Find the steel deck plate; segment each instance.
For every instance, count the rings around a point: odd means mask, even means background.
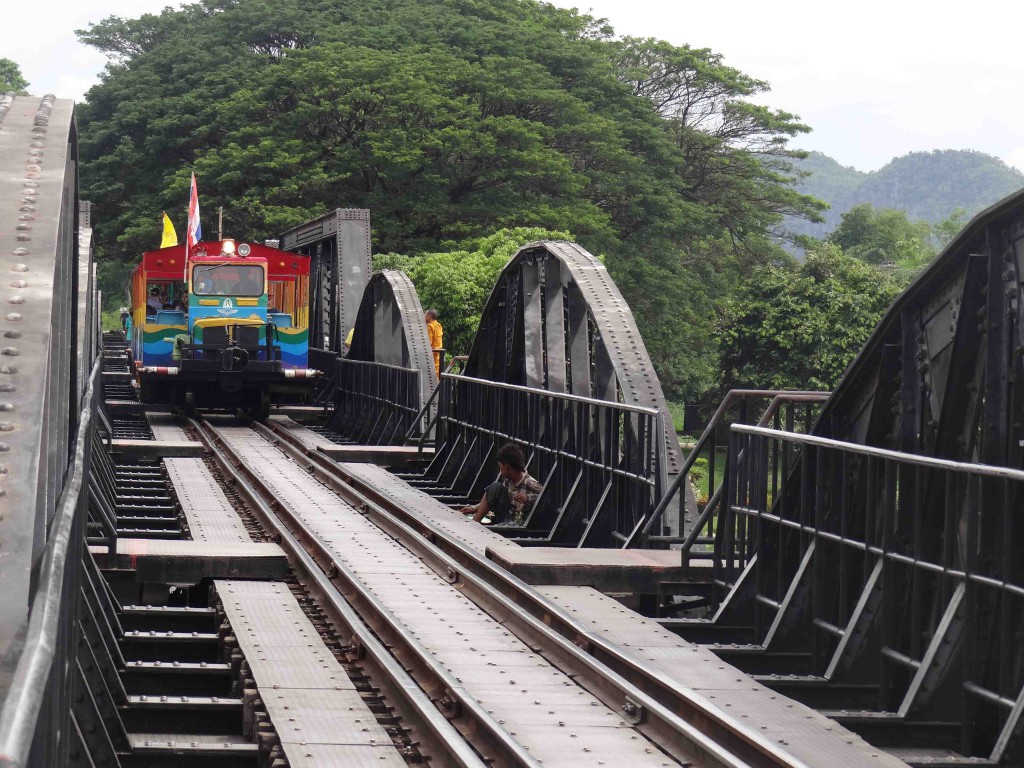
[[[360,532],[357,543],[329,534],[326,544],[337,561],[344,561],[351,551],[351,570],[387,607],[396,621],[444,664],[474,698],[486,697],[493,716],[510,734],[524,728],[534,728],[532,707],[521,708],[525,690],[542,691],[545,711],[586,712],[584,728],[602,733],[593,735],[593,765],[614,765],[618,756],[634,765],[662,765],[661,753],[632,728],[586,726],[593,719],[615,721],[616,713],[598,702],[563,673],[548,664],[504,666],[482,660],[481,651],[502,651],[501,659],[510,654],[531,655],[530,648],[469,600],[460,600],[458,605],[448,604],[442,616],[423,608],[434,598],[447,601],[449,595],[457,594],[453,586],[427,568],[418,573],[403,573],[400,578],[377,567],[381,557],[400,567],[410,564],[420,567],[420,561],[381,531],[376,532],[366,519],[299,468],[283,460],[282,454],[250,429],[230,428],[220,430],[222,439],[246,462],[275,467],[262,480],[283,505],[299,510],[314,534],[345,529]],[[536,757],[545,757],[545,765],[587,766],[587,754],[568,728],[553,726],[523,742]],[[369,558],[366,571],[359,567],[366,559],[360,548],[372,547],[385,555]]]
[[[479,702],[488,707],[500,706],[503,713],[510,721],[519,724],[548,724],[563,722],[574,726],[632,728],[618,713],[608,708],[586,691],[573,684],[524,680],[522,676],[517,674],[516,679],[508,681],[508,685],[496,686],[479,683],[473,685],[473,692]]]
[[[483,554],[487,547],[518,546],[509,542],[506,538],[456,511],[422,491],[413,487],[384,468],[368,464],[350,463],[339,463],[341,469],[364,487],[371,488],[380,496],[434,523],[468,546]]]
[[[724,714],[756,730],[809,764],[839,763],[849,765],[868,763],[900,767],[903,763],[881,750],[872,747],[846,728],[805,706],[772,691],[714,655],[710,650],[691,644],[612,599],[588,587],[545,587],[539,592],[564,608],[591,631],[603,635],[645,666],[659,672],[669,684],[694,691],[722,710]]]
[[[408,764],[392,746],[308,744],[304,745],[289,745],[290,749],[285,749],[290,768],[408,768]]]
[[[241,519],[202,460],[194,459],[171,458],[164,461],[167,474],[175,490],[180,505],[188,523],[193,540],[211,542],[250,542],[251,538]]]
[[[372,760],[372,765],[406,765],[384,728],[378,723],[342,667],[323,643],[314,627],[285,584],[268,582],[217,581],[215,585],[222,605],[247,662],[290,765],[349,766]]]
[[[287,560],[282,549],[277,544],[246,542],[206,542],[182,540],[119,538],[116,556],[110,556],[105,546],[89,546],[101,568],[134,571],[138,582],[171,583],[196,583],[203,578],[282,578],[287,569]]]
[[[168,414],[147,413],[147,417],[148,423],[156,441],[166,441],[183,442],[191,440],[184,429],[180,424],[175,416]]]
[[[264,704],[281,741],[291,743],[358,745],[393,745],[385,729],[368,710],[360,694],[353,690],[271,690],[261,692]]]

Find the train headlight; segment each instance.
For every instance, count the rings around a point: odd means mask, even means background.
[[[235,253],[235,241],[228,239],[223,241],[222,248],[222,253],[230,255]]]
[[[250,256],[251,248],[248,243],[244,243],[239,245],[237,249],[239,256],[244,257]]]

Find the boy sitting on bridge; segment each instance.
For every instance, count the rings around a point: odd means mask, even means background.
[[[473,521],[482,522],[490,513],[497,522],[521,525],[544,487],[526,471],[524,454],[521,448],[513,443],[507,443],[498,450],[496,458],[498,463],[499,479],[487,487],[483,496],[478,504],[464,506],[461,511],[465,515],[473,515]]]

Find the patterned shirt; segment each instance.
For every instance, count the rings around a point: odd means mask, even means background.
[[[533,505],[543,488],[542,484],[524,470],[522,475],[518,482],[514,482],[511,478],[502,477],[500,481],[505,487],[508,493],[513,522],[517,525],[521,525],[527,513],[531,510]],[[521,493],[525,494],[527,498],[520,503],[515,500],[515,496]]]

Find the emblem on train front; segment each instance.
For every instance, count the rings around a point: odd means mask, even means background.
[[[226,298],[221,308],[218,309],[218,313],[221,315],[231,315],[236,314],[238,310],[234,308],[232,300],[230,298]]]

